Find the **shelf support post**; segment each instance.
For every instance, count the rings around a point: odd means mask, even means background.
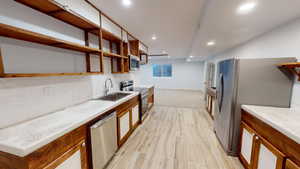
[[[91,72],[91,62],[90,57],[91,59],[90,54],[91,53],[86,52],[86,70],[87,72]],[[88,31],[84,31],[85,40],[85,44],[88,48],[89,44],[89,35]]]
[[[4,77],[5,76],[4,65],[1,51],[1,45],[0,48],[0,77]]]
[[[104,73],[104,63],[103,65],[104,60],[103,45],[103,41],[102,28],[103,24],[102,26],[102,15],[101,11],[99,11],[100,19],[100,26],[98,39],[99,43],[99,49],[101,50],[101,54],[100,52],[99,56],[100,72],[103,73]]]
[[[121,35],[120,50],[120,55],[123,56],[124,56],[124,54],[123,47],[124,49],[123,44],[123,30],[121,27]],[[124,73],[125,72],[124,69],[125,71],[124,66],[124,58],[121,58],[121,72]]]

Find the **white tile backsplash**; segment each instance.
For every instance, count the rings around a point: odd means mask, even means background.
[[[111,74],[110,59],[105,58],[105,70],[103,75],[87,76],[44,77],[32,78],[22,78],[0,79],[0,111],[1,115],[0,122],[0,128],[6,127],[41,116],[45,115],[58,110],[84,102],[90,99],[102,96],[104,93],[104,83],[107,78],[112,78],[114,85],[114,90],[119,90],[119,82],[123,80],[135,79],[134,74],[115,75]],[[78,52],[17,40],[8,38],[0,37],[0,49],[4,60],[6,73],[52,73],[75,72],[85,72],[85,54]],[[82,30],[34,10],[14,1],[1,1],[0,10],[0,22],[14,25],[62,39],[77,43],[84,44],[84,35]],[[94,71],[99,70],[99,59],[96,57],[92,57],[92,68]],[[94,47],[98,47],[98,40],[94,35],[90,35],[90,46]]]

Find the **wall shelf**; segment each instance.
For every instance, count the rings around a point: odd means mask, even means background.
[[[63,21],[74,26],[84,30],[91,30],[89,31],[95,30],[99,30],[100,26],[92,22],[73,11],[57,3],[53,0],[14,0],[16,1],[30,7],[48,15]],[[94,31],[97,35],[99,31]]]
[[[81,45],[76,43],[70,42],[45,35],[38,33],[33,32],[23,29],[0,23],[0,35],[3,36],[16,39],[32,42],[46,45],[60,48],[72,50],[81,52],[94,53],[96,54],[101,52],[101,50]]]
[[[296,70],[299,69],[300,69],[300,62],[293,62],[289,63],[284,63],[277,65],[278,67],[283,69],[287,69],[291,72],[297,75],[298,77],[299,82],[300,80],[300,70]]]
[[[120,58],[127,58],[124,56],[122,56],[118,54],[107,52],[103,52],[103,54],[105,57],[109,57]]]
[[[121,41],[121,39],[115,35],[108,31],[104,29],[102,29],[102,35],[103,39],[104,39],[114,42],[120,43]]]
[[[6,74],[4,70],[4,66],[1,60],[1,54],[0,57],[0,77],[26,77],[49,76],[61,76],[84,75],[100,74],[104,71],[103,57],[108,57],[111,59],[112,73],[129,73],[129,61],[128,57],[129,51],[133,50],[132,54],[139,56],[139,49],[138,45],[139,41],[128,32],[126,31],[118,24],[93,5],[88,0],[84,0],[95,9],[94,14],[99,13],[99,25],[92,21],[84,17],[85,13],[81,13],[82,11],[77,11],[77,7],[72,5],[71,1],[51,0],[14,0],[17,2],[50,16],[83,30],[84,31],[85,45],[82,45],[70,42],[27,30],[3,24],[0,24],[0,36],[8,37],[51,46],[66,49],[82,52],[86,54],[86,73],[48,73],[26,74]],[[107,30],[104,29],[102,24],[102,15],[120,28],[121,34],[121,38],[111,32],[111,29]],[[100,71],[93,73],[91,69],[91,54],[95,54],[99,56]],[[99,41],[99,49],[89,47],[89,32],[97,36]],[[103,39],[110,41],[110,52],[103,52],[104,46]],[[132,40],[136,40],[133,42],[127,42],[129,35]],[[113,45],[118,47],[113,49]]]
[[[57,76],[85,76],[92,75],[103,74],[100,72],[83,72],[81,73],[24,73],[18,74],[20,73],[15,74],[11,73],[5,74],[4,73],[3,78],[9,78],[26,77],[40,77]]]

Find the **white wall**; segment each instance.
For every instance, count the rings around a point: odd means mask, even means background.
[[[92,98],[99,97],[104,94],[104,81],[109,77],[113,79],[115,85],[115,90],[119,88],[119,82],[122,80],[132,79],[137,81],[134,74],[112,75],[111,71],[109,59],[105,59],[105,75],[92,76],[52,77],[23,78],[5,79],[0,79],[0,110],[1,114],[0,123],[0,128],[43,115],[77,104],[84,102]],[[81,72],[85,71],[85,55],[82,53],[36,44],[18,40],[0,37],[0,45],[5,66],[6,73],[32,73]],[[0,23],[3,23],[21,27],[27,29],[77,43],[84,44],[84,33],[83,31],[51,17],[11,0],[1,1],[0,8]],[[93,56],[93,70],[99,69],[97,58]],[[95,37],[92,37],[92,45],[97,46]]]
[[[248,42],[242,45],[227,51],[216,56],[212,59],[207,61],[212,61],[217,63],[218,61],[223,60],[227,58],[237,57],[244,58],[261,58],[284,57],[295,57],[300,59],[300,50],[299,46],[300,42],[300,19],[286,25],[282,26],[270,32]],[[292,106],[300,106],[300,83],[296,82],[294,86],[293,97],[292,102]]]
[[[156,88],[165,89],[178,89],[199,90],[203,90],[204,83],[203,79],[204,77],[203,73],[204,63],[202,62],[187,62],[184,60],[161,59],[152,59],[149,64],[142,66],[142,70],[138,73],[138,77],[141,83],[146,84],[154,84]],[[168,64],[168,63],[172,64],[173,70],[172,74],[173,73],[171,78],[167,78],[165,77],[161,78],[155,77],[152,76],[152,64]]]

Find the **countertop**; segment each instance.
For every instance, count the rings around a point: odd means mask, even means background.
[[[154,87],[153,83],[152,85],[138,85],[134,87],[137,87],[142,88],[146,88],[150,89],[150,88]]]
[[[126,97],[115,102],[107,101],[95,100],[91,100],[79,105],[67,108],[61,111],[55,112],[17,125],[0,130],[0,151],[12,154],[18,156],[23,157],[29,154],[60,137],[69,132],[75,129],[106,112],[125,102],[138,95],[138,92],[129,92],[133,94]]]
[[[293,140],[299,144],[300,144],[300,108],[286,108],[270,107],[262,106],[246,105],[242,105],[242,109],[261,120],[272,127]]]

